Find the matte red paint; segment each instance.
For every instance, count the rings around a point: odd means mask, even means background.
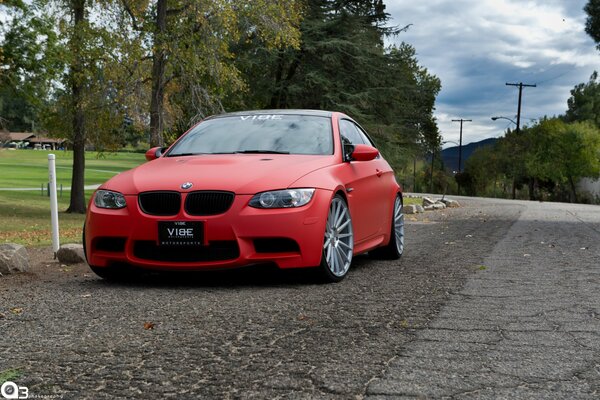
[[[375,148],[371,146],[367,145],[358,144],[354,146],[354,149],[351,155],[352,159],[356,161],[370,161],[374,159],[379,155],[379,151]]]
[[[86,219],[85,236],[88,261],[93,266],[104,267],[116,262],[124,262],[142,268],[192,270],[230,268],[256,263],[271,262],[282,268],[317,267],[321,260],[324,232],[330,202],[337,193],[343,194],[348,204],[353,223],[355,244],[354,254],[364,253],[389,242],[394,199],[402,190],[396,181],[392,169],[375,148],[365,145],[355,145],[354,161],[344,163],[338,123],[341,113],[331,113],[334,141],[334,153],[330,155],[230,154],[181,157],[159,157],[138,167],[115,176],[99,188],[124,193],[128,207],[118,210],[97,208],[91,198]],[[158,221],[177,221],[190,220],[203,221],[205,225],[205,241],[237,240],[241,255],[234,260],[203,262],[162,262],[136,258],[133,252],[134,242],[141,240],[158,241]],[[182,206],[178,215],[166,217],[148,215],[142,212],[138,204],[138,196],[140,192],[161,190],[181,192],[183,205],[188,192],[199,190],[223,190],[235,193],[235,199],[229,211],[219,215],[198,217],[187,215]],[[286,188],[316,188],[312,201],[303,207],[282,209],[259,209],[247,206],[255,193]],[[299,251],[283,253],[257,253],[253,244],[253,239],[273,237],[293,239],[299,245]],[[126,238],[125,252],[102,251],[96,248],[97,237],[113,237]],[[157,147],[146,152],[146,158],[156,157]],[[193,182],[193,187],[187,190],[180,188],[183,182]]]
[[[147,161],[151,161],[157,158],[158,158],[157,154],[161,147],[155,147],[150,149],[145,153],[145,157]]]

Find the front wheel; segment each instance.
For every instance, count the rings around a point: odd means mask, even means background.
[[[394,204],[393,217],[391,223],[390,242],[386,245],[370,252],[370,255],[376,258],[389,260],[398,259],[402,256],[404,248],[404,216],[401,196],[397,195]]]
[[[330,205],[327,220],[323,243],[322,256],[320,267],[324,279],[329,282],[339,282],[345,277],[350,267],[353,255],[353,251],[354,243],[352,221],[348,207],[345,201],[340,195],[336,195],[333,199]]]

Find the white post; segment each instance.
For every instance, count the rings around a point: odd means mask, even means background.
[[[52,233],[52,246],[55,259],[60,246],[59,239],[58,211],[57,197],[56,180],[55,158],[55,154],[48,154],[49,172],[49,181],[51,217]]]

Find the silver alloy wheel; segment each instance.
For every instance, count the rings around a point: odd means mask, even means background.
[[[394,230],[396,246],[398,254],[400,255],[403,253],[404,245],[404,217],[402,203],[400,197],[396,197],[394,208]]]
[[[337,277],[341,277],[346,274],[350,266],[352,260],[354,243],[353,238],[353,231],[351,218],[347,207],[344,201],[340,197],[335,197],[330,205],[324,239],[323,252],[325,260],[330,272]]]

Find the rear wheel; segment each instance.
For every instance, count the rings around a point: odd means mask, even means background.
[[[370,255],[376,258],[385,259],[398,259],[402,256],[404,248],[404,216],[401,196],[399,195],[395,198],[393,216],[391,224],[390,240],[387,245],[374,250],[370,252]]]
[[[354,243],[352,222],[349,210],[345,201],[340,195],[336,195],[333,199],[329,209],[323,243],[322,258],[320,268],[324,279],[329,282],[339,282],[346,276],[352,261]]]

